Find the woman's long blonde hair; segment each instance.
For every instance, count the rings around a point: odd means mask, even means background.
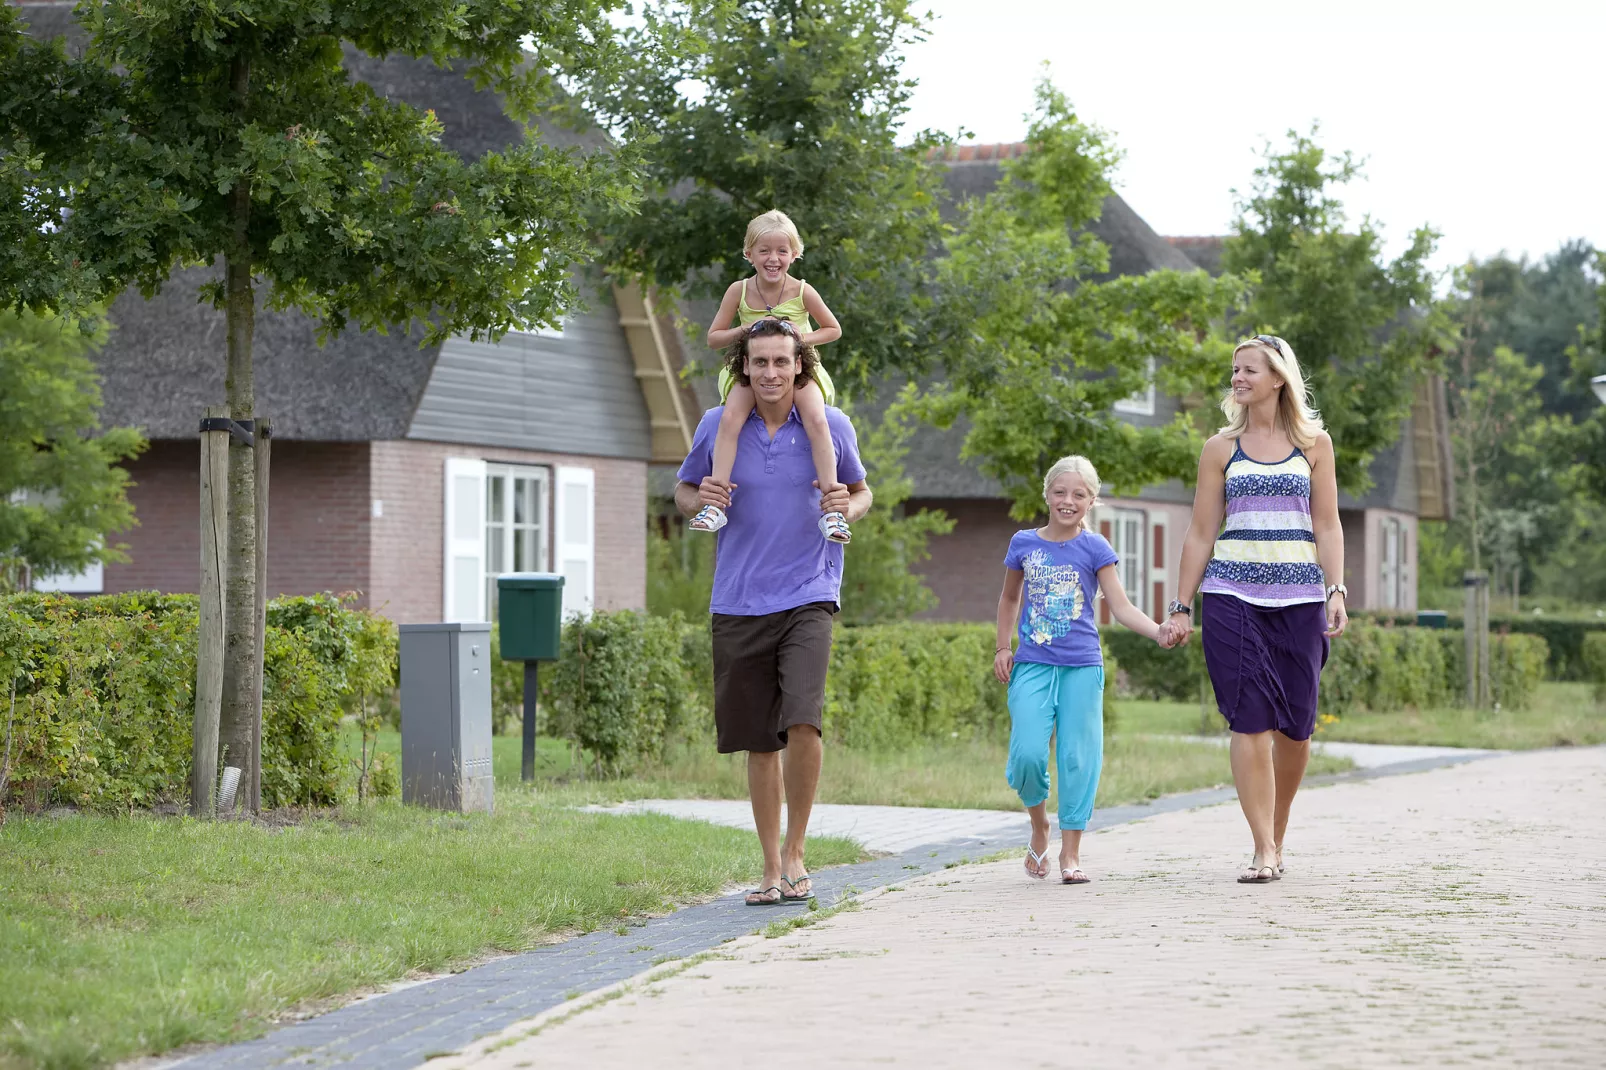
[[[1271,335],[1257,335],[1238,344],[1234,350],[1234,357],[1243,349],[1256,348],[1266,355],[1269,369],[1283,382],[1278,403],[1277,420],[1288,435],[1293,445],[1301,449],[1311,449],[1324,426],[1318,410],[1313,407],[1300,365],[1293,351],[1286,341]],[[1220,429],[1221,433],[1237,437],[1247,429],[1248,409],[1237,403],[1229,386],[1219,405],[1227,419],[1227,424]]]

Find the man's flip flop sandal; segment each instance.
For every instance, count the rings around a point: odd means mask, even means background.
[[[746,893],[745,904],[751,907],[769,907],[781,905],[784,901],[781,890],[778,886],[771,886],[766,888],[755,890],[751,890]],[[763,898],[773,891],[777,897],[773,899]]]
[[[784,889],[781,893],[782,902],[805,903],[815,898],[812,888],[812,879],[810,875],[803,875],[795,881],[784,875],[780,879],[795,893],[798,886],[806,881],[810,882],[809,890],[800,894],[790,894]]]
[[[1080,867],[1072,867],[1068,869],[1062,869],[1062,883],[1069,885],[1091,883],[1091,880]],[[1077,878],[1077,874],[1082,875]]]
[[[716,532],[728,523],[728,518],[724,511],[715,505],[704,505],[687,524],[691,530],[705,532]]]

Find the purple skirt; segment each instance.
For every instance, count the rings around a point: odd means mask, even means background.
[[[1326,634],[1325,606],[1318,601],[1283,607],[1262,607],[1229,595],[1204,593],[1201,627],[1203,652],[1219,708],[1233,732],[1253,734],[1275,729],[1294,741],[1310,739],[1315,727],[1320,673],[1328,657],[1330,644]]]

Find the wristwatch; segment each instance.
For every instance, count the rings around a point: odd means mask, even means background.
[[[1191,606],[1178,600],[1174,599],[1167,605],[1167,616],[1178,614],[1182,614],[1191,618]]]
[[[1343,595],[1347,604],[1347,588],[1343,583],[1330,585],[1326,589],[1326,599],[1329,600],[1336,593]]]

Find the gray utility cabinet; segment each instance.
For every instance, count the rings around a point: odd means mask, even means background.
[[[401,625],[399,651],[401,695],[403,800],[408,803],[462,812],[493,811],[490,624],[482,622]]]

